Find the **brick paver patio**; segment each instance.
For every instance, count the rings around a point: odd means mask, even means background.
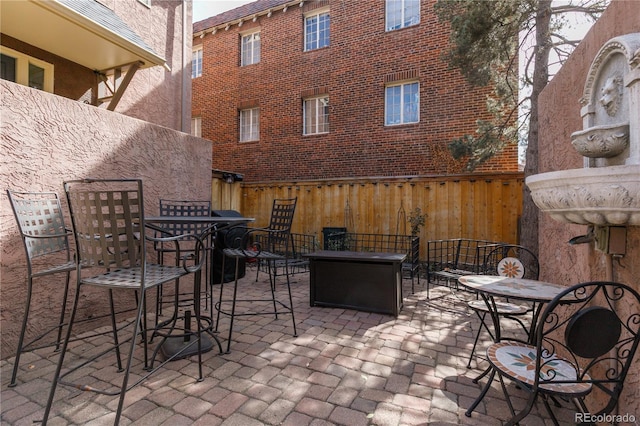
[[[275,320],[272,316],[242,317],[236,320],[231,353],[221,355],[215,350],[204,354],[204,382],[198,382],[195,358],[172,362],[128,393],[121,424],[144,425],[223,425],[227,426],[280,425],[302,426],[307,425],[499,425],[510,415],[497,381],[470,419],[463,414],[478,394],[482,385],[471,381],[482,370],[465,368],[479,321],[466,308],[464,300],[474,296],[442,287],[431,288],[431,299],[426,298],[425,280],[410,295],[410,281],[404,281],[405,305],[399,317],[349,310],[309,306],[308,274],[293,276],[294,305],[299,335],[293,338],[290,316],[284,315]],[[1,425],[31,425],[42,417],[57,354],[49,348],[24,354],[16,388],[7,388],[14,359],[2,360]],[[113,424],[118,399],[59,386],[49,423],[55,426],[74,424],[103,425]],[[241,285],[255,294],[268,290],[267,277],[264,273],[255,284],[255,271],[249,270]],[[541,404],[520,424],[529,425],[552,424]],[[111,364],[105,361],[92,374],[100,379],[119,380]],[[558,412],[559,420],[573,424],[572,411],[563,409]],[[93,348],[89,345],[73,344],[74,355]],[[226,336],[228,319],[221,319],[220,338]],[[96,348],[108,341],[106,336],[91,341]]]

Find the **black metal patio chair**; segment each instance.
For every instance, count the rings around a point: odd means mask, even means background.
[[[505,425],[513,425],[524,419],[531,411],[537,400],[541,399],[555,425],[559,424],[550,405],[550,399],[556,404],[563,400],[573,401],[578,413],[576,420],[582,419],[585,424],[594,424],[588,419],[596,419],[615,410],[640,342],[640,294],[630,286],[614,282],[588,282],[575,285],[558,294],[545,308],[537,324],[534,344],[505,341],[492,344],[487,351],[487,357],[493,369],[498,375],[512,417]],[[505,379],[513,381],[518,388],[528,393],[525,406],[516,414]]]
[[[64,326],[70,276],[71,271],[76,270],[69,244],[70,231],[66,229],[61,204],[58,194],[54,192],[23,192],[7,190],[7,195],[13,211],[25,251],[27,272],[26,303],[9,387],[15,386],[22,353],[34,349],[50,346],[54,346],[55,350],[59,350]],[[58,323],[51,327],[38,331],[36,336],[31,338],[25,344],[25,337],[28,329],[32,298],[34,297],[34,278],[41,280],[46,278],[50,279],[53,274],[65,274],[65,279],[61,294],[61,305]],[[56,338],[54,343],[42,340],[52,332],[56,332]]]
[[[159,208],[160,216],[211,216],[211,202],[207,200],[178,200],[160,199],[159,204]],[[206,223],[182,223],[176,222],[162,225],[164,233],[157,233],[158,236],[194,234],[199,235],[203,234],[210,225]],[[164,264],[165,260],[165,255],[175,255],[175,248],[172,243],[160,242],[155,242],[154,247],[158,256],[158,264]],[[175,302],[173,298],[167,298],[163,297],[163,288],[161,285],[158,290],[156,313],[161,316],[163,309],[163,304]],[[210,301],[210,287],[206,284],[203,289],[205,292],[205,308],[208,308]],[[193,248],[181,247],[181,252],[183,256],[193,256]],[[204,269],[205,280],[209,275],[209,256],[205,256]],[[205,250],[210,250],[211,246],[210,242],[206,245]]]
[[[220,314],[229,316],[230,320],[227,348],[229,354],[235,317],[251,315],[274,315],[277,320],[279,314],[287,313],[292,315],[293,335],[297,336],[290,282],[289,261],[292,257],[291,248],[291,228],[293,221],[297,198],[292,199],[274,199],[269,226],[265,228],[248,228],[242,234],[234,233],[227,234],[234,239],[225,243],[223,262],[229,259],[235,261],[236,269],[232,298],[228,299],[223,299],[224,283],[220,283],[220,297],[215,306],[217,310],[216,330],[220,322]],[[266,262],[269,278],[271,298],[267,299],[248,299],[244,297],[238,298],[239,263],[241,259]],[[288,295],[288,301],[283,302],[277,299],[276,274],[280,267],[284,270]],[[236,310],[238,302],[250,303],[251,307],[240,312]],[[258,308],[258,304],[264,304],[263,309]]]
[[[172,266],[150,263],[147,259],[147,241],[158,241],[156,237],[145,235],[145,223],[142,181],[138,179],[87,179],[64,182],[64,186],[70,210],[76,249],[76,286],[72,310],[44,413],[43,424],[47,424],[58,385],[70,386],[81,390],[119,397],[114,424],[118,424],[124,407],[125,394],[132,388],[141,383],[156,370],[197,344],[199,380],[203,379],[202,367],[200,306],[199,299],[194,305],[197,326],[190,344],[153,368],[153,360],[149,363],[147,340],[146,299],[149,291],[200,269],[204,257],[196,258],[193,264],[182,263]],[[69,345],[81,298],[91,301],[96,310],[101,304],[110,308],[113,333],[113,344],[103,350],[87,350],[87,358],[80,356],[79,361],[77,350],[72,354],[73,366],[63,372],[63,367],[71,349]],[[113,290],[128,290],[136,308],[136,317],[120,328],[115,326],[117,321],[114,309]],[[103,382],[91,373],[94,369],[84,367],[113,352],[116,356],[116,371],[123,373],[120,383],[111,377]],[[131,374],[138,334],[142,335],[144,371]],[[163,237],[161,241],[176,241],[176,258],[181,259],[178,241],[186,239],[197,241],[196,254],[202,250],[202,243],[195,235]],[[129,346],[124,369],[120,361],[120,349]],[[105,290],[109,296],[105,297],[98,291],[85,292],[86,287]],[[121,341],[119,335],[125,328],[131,331],[126,339]],[[199,293],[196,287],[194,294],[197,300]],[[101,369],[109,368],[102,364]],[[153,231],[162,231],[159,227]],[[81,377],[81,371],[87,374]]]

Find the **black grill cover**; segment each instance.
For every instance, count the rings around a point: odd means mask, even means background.
[[[246,231],[245,227],[241,225],[227,229],[223,229],[217,232],[212,253],[211,284],[219,284],[234,281],[235,277],[235,259],[224,256],[223,249],[228,248],[238,248],[236,247],[227,247],[227,244],[232,245],[234,241],[238,241],[238,237],[241,237]],[[243,217],[240,212],[233,210],[212,210],[212,216],[217,217]],[[238,278],[244,277],[246,272],[246,263],[244,259],[239,259],[238,272]],[[227,224],[220,223],[221,228]],[[223,269],[223,258],[224,260],[224,272]]]

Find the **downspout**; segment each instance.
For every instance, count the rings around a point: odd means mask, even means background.
[[[186,133],[190,133],[190,118],[186,115],[191,111],[188,109],[187,86],[188,85],[190,76],[187,72],[188,67],[187,56],[187,29],[188,21],[187,13],[188,9],[186,0],[182,0],[182,49],[181,53],[182,57],[181,76],[182,77],[181,84],[181,117],[180,130]]]

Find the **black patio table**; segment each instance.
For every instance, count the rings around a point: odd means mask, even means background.
[[[225,229],[255,221],[255,218],[247,217],[199,216],[187,216],[174,215],[170,216],[151,216],[145,217],[145,222],[149,228],[161,232],[168,232],[168,228],[161,225],[179,225],[186,228],[204,226],[197,236],[203,241],[213,242],[215,233]],[[155,350],[153,360],[159,350],[167,358],[180,351],[184,346],[189,344],[190,338],[193,333],[190,328],[191,313],[186,310],[184,320],[185,326],[183,332],[171,337],[171,332],[176,329],[175,324],[182,317],[178,317],[179,304],[178,295],[180,290],[176,287],[175,306],[171,318],[162,322],[160,326],[156,325],[156,329],[169,326],[169,332],[162,334],[163,340]],[[193,299],[194,309],[200,309],[201,301],[201,269],[194,273]],[[200,324],[196,325],[205,331],[214,339],[222,354],[222,345],[212,330],[212,318],[199,315],[202,321],[209,323],[204,327]],[[201,351],[206,352],[212,349],[214,343],[202,337]],[[180,358],[188,357],[197,353],[197,347],[192,345],[189,349],[185,350]],[[200,259],[195,259],[196,264]]]

